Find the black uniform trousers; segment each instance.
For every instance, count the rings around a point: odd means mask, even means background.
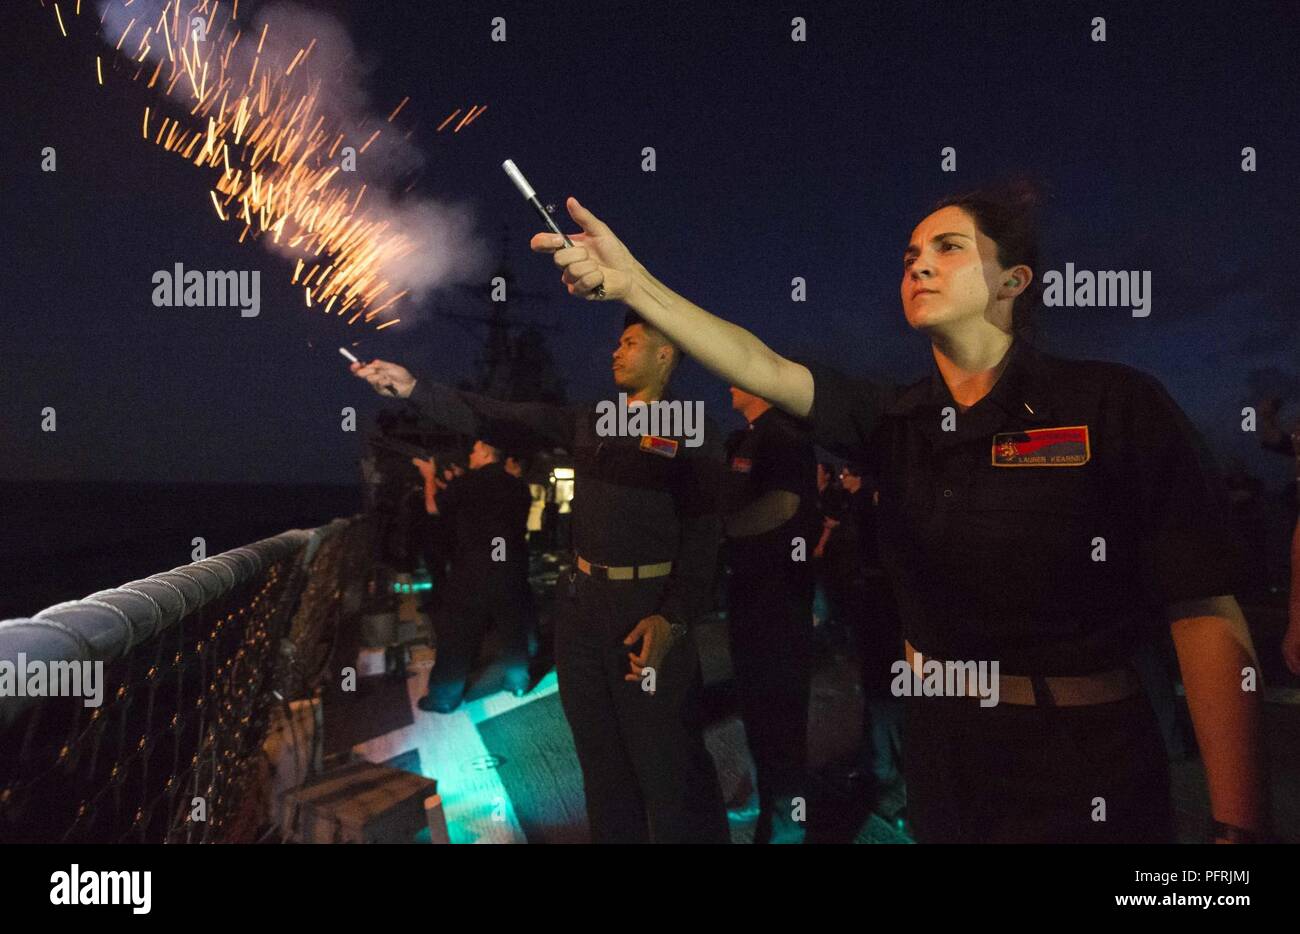
[[[644,692],[641,680],[624,681],[630,670],[624,639],[641,619],[654,614],[668,577],[636,581],[606,581],[575,570],[557,586],[555,653],[560,696],[582,771],[591,839],[595,843],[684,842],[730,842],[721,790],[712,758],[704,745],[701,704],[702,677],[695,640],[689,633],[674,643],[655,675],[656,693]]]
[[[488,628],[494,626],[501,644],[501,661],[506,670],[506,689],[526,688],[529,682],[528,665],[529,636],[535,624],[532,594],[527,581],[527,567],[519,562],[493,562],[486,556],[454,560],[447,582],[442,611],[437,617],[436,633],[437,637],[436,661],[429,678],[429,694],[438,706],[453,707],[462,700],[468,678]]]
[[[1046,842],[1073,843],[1173,843],[1168,764],[1160,731],[1147,698],[1141,694],[1123,701],[1090,706],[1056,707],[1001,704],[984,709],[975,698],[907,697],[904,757],[911,820],[918,842],[979,843]]]
[[[902,771],[901,753],[903,720],[903,706],[901,700],[893,696],[890,686],[894,678],[893,665],[904,657],[901,625],[898,609],[889,580],[878,569],[868,569],[853,595],[858,608],[850,614],[859,653],[862,692],[864,696],[863,744],[860,754],[861,765],[868,770],[876,784],[881,787],[892,785],[900,780]]]
[[[779,797],[803,793],[808,743],[808,719],[813,663],[814,630],[812,620],[812,604],[815,581],[811,571],[786,561],[783,566],[767,567],[746,562],[745,556],[732,551],[732,573],[728,590],[728,618],[731,656],[747,741],[755,766],[760,803],[767,804]]]

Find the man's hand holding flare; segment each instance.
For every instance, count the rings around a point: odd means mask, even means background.
[[[352,363],[349,368],[353,374],[364,379],[381,395],[389,397],[406,398],[410,396],[416,381],[413,375],[407,370],[399,365],[376,359],[366,364]]]

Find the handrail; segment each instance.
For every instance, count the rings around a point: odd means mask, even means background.
[[[0,621],[0,662],[17,663],[20,653],[32,662],[110,662],[194,611],[236,590],[274,563],[301,551],[308,562],[321,538],[333,529],[332,525],[310,530],[295,529],[162,573],[45,608],[32,617]],[[8,724],[38,698],[23,696],[0,696],[0,728]]]
[[[43,609],[31,617],[0,621],[0,688],[12,688],[29,672],[33,680],[0,696],[0,840],[38,842],[234,842],[255,839],[265,819],[266,764],[262,752],[275,711],[315,692],[349,599],[357,600],[361,584],[351,576],[366,571],[373,547],[371,522],[351,516],[311,530],[294,529],[210,558]]]

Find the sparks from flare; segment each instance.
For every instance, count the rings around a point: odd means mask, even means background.
[[[151,89],[162,80],[162,90],[190,109],[179,118],[164,116],[150,141],[150,106],[143,111],[142,138],[218,175],[209,196],[218,219],[243,226],[238,239],[268,237],[298,256],[292,281],[304,288],[307,306],[346,315],[348,323],[372,323],[408,293],[384,274],[388,265],[410,255],[417,244],[362,207],[365,184],[353,185],[332,161],[345,142],[363,153],[381,138],[411,98],[404,97],[378,128],[359,140],[327,117],[321,82],[309,73],[315,38],[303,45],[287,65],[262,59],[269,23],[262,26],[251,65],[239,74],[230,57],[241,40],[247,42],[238,22],[238,0],[168,0],[155,23],[129,15],[134,0],[116,0],[129,22],[119,35],[106,37],[114,46],[113,71],[122,63]],[[459,133],[488,108],[478,104],[457,109],[436,128],[439,133],[464,111],[452,132]],[[52,3],[60,33],[68,35],[57,2]],[[309,277],[299,280],[304,261],[314,263]],[[144,61],[154,51],[159,57],[151,70]],[[97,78],[103,84],[103,66],[97,55]],[[105,4],[100,23],[106,20],[111,6]],[[377,327],[398,323],[393,316]],[[201,19],[203,31],[192,25]]]

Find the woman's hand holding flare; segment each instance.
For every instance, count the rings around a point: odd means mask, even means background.
[[[571,197],[565,202],[570,215],[584,232],[569,236],[575,246],[565,247],[561,236],[548,232],[535,234],[529,243],[535,252],[554,254],[554,261],[563,271],[562,280],[570,294],[589,299],[626,300],[635,286],[639,265],[626,247],[603,222],[579,203],[576,198]],[[603,285],[603,296],[594,293]]]

